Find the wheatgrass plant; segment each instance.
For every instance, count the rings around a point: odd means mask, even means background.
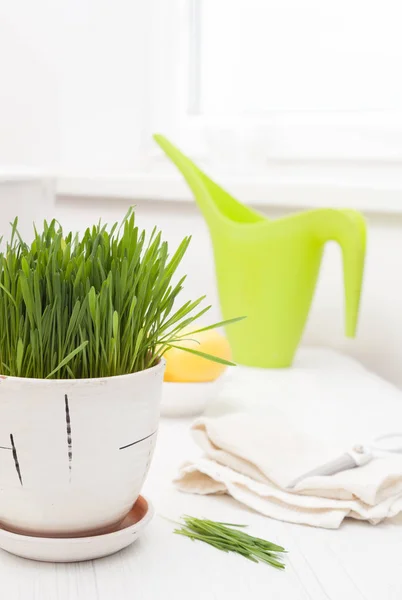
[[[185,277],[174,283],[176,272],[191,239],[186,236],[173,255],[169,256],[168,245],[155,229],[149,237],[135,225],[135,212],[131,208],[120,225],[116,223],[110,228],[100,223],[86,230],[83,235],[69,233],[65,235],[58,221],[44,222],[43,231],[34,230],[34,241],[29,245],[19,236],[17,219],[13,222],[11,239],[0,257],[0,373],[7,376],[61,379],[105,377],[132,373],[153,367],[169,347],[179,347],[184,335],[183,331],[208,311],[210,307],[200,307],[204,298],[186,302],[177,309],[177,298],[182,290]],[[227,361],[201,353],[197,349],[182,349],[229,365]],[[224,323],[218,323],[203,329],[216,327]]]

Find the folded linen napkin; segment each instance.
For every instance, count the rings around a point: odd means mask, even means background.
[[[380,435],[394,430],[402,412],[402,396],[397,389],[359,366],[345,370],[341,360],[339,364],[343,369],[343,377],[332,378],[330,394],[320,368],[314,383],[315,394],[310,398],[303,394],[303,379],[297,376],[297,388],[293,389],[286,384],[287,393],[291,398],[289,407],[282,401],[282,410],[276,406],[269,394],[269,379],[273,376],[272,372],[259,370],[259,391],[262,410],[256,410],[255,400],[253,411],[245,412],[246,403],[236,410],[215,418],[201,418],[191,427],[194,439],[204,452],[204,456],[182,466],[176,483],[181,491],[202,494],[227,493],[242,503],[263,514],[280,520],[328,528],[337,528],[346,517],[367,520],[373,525],[402,511],[402,455],[396,454],[374,459],[364,466],[344,471],[331,476],[317,476],[304,479],[293,488],[289,485],[300,476],[344,453],[355,443],[371,441],[357,436],[371,432]],[[243,393],[251,396],[254,369],[240,369],[239,385],[230,384],[238,399],[244,383]],[[347,412],[342,415],[347,400],[343,396],[336,407],[337,396],[333,389],[337,382],[343,391],[348,390],[347,379],[352,383]],[[275,373],[275,388],[280,377],[285,380],[291,371],[282,371],[281,375]],[[296,397],[303,407],[305,418],[301,418],[302,412],[294,410]],[[334,418],[329,421],[325,409],[326,400],[330,403],[328,413],[334,417],[338,427],[333,427]],[[367,399],[372,388],[377,392],[376,403]],[[318,414],[309,412],[318,406],[319,399],[324,409]],[[348,422],[348,426],[341,430],[342,420]],[[227,409],[229,399],[226,394],[225,405]],[[260,383],[265,378],[265,389]],[[363,409],[367,402],[368,412]]]

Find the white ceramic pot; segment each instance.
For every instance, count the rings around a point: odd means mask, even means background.
[[[138,498],[152,458],[159,418],[159,408],[165,363],[161,361],[157,366],[138,373],[107,378],[67,380],[46,380],[5,377],[0,378],[0,523],[5,528],[35,535],[80,535],[106,532],[122,520]]]

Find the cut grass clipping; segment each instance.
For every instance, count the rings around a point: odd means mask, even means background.
[[[247,526],[211,521],[183,515],[182,520],[184,524],[180,529],[175,529],[174,533],[185,536],[193,540],[199,540],[225,552],[234,552],[254,562],[264,562],[278,569],[284,569],[285,565],[281,560],[280,554],[287,552],[284,548],[263,539],[251,536],[240,530]]]
[[[204,297],[178,305],[177,298],[182,290],[185,277],[173,283],[177,269],[190,242],[190,237],[185,237],[173,255],[169,255],[167,242],[162,241],[161,234],[154,229],[149,237],[135,225],[135,212],[131,208],[120,225],[116,222],[110,229],[100,223],[86,230],[82,235],[70,233],[64,234],[58,221],[44,222],[43,231],[34,230],[34,240],[29,246],[18,233],[17,218],[12,225],[11,240],[0,255],[0,373],[11,376],[41,378],[89,378],[113,376],[136,372],[154,366],[167,349],[179,345],[184,336],[179,334],[207,312],[210,307],[200,307]],[[227,365],[231,362],[191,349],[194,353]],[[186,338],[204,329],[186,333]],[[234,318],[224,324],[239,320]]]

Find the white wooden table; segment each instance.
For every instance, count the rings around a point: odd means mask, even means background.
[[[153,501],[157,515],[140,540],[125,550],[113,556],[93,562],[70,564],[49,564],[27,561],[0,551],[0,600],[60,600],[160,600],[164,599],[220,600],[270,598],[277,600],[402,600],[402,518],[376,526],[349,520],[338,530],[330,531],[278,522],[251,512],[226,496],[204,497],[183,494],[176,491],[171,482],[180,463],[198,452],[188,433],[189,421],[162,419],[154,461],[144,491]],[[225,554],[211,547],[173,534],[173,525],[162,517],[176,518],[185,513],[196,516],[249,524],[251,532],[284,545],[288,550],[285,571],[278,571],[264,564],[255,564],[238,556]]]

